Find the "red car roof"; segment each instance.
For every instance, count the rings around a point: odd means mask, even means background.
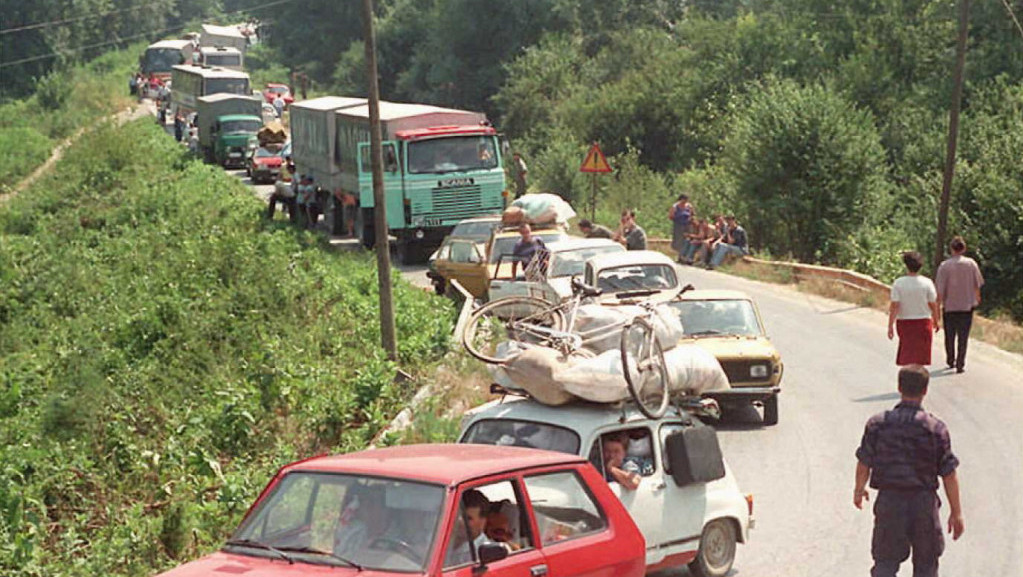
[[[461,134],[470,135],[497,135],[496,130],[491,126],[473,125],[467,126],[443,126],[397,131],[395,134],[397,138],[404,140],[414,140],[420,138],[447,135],[457,135]]]
[[[526,468],[585,462],[582,457],[563,453],[518,447],[460,444],[420,444],[368,450],[344,455],[316,457],[286,466],[282,472],[303,471],[338,472],[389,477],[449,485],[489,475]]]

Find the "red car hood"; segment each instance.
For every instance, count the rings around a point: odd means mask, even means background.
[[[361,572],[349,567],[310,564],[297,561],[293,564],[276,558],[266,558],[217,552],[163,573],[156,577],[235,577],[239,576],[250,577],[347,577],[357,575],[361,577],[376,577],[393,576],[398,574],[375,571],[367,569]]]

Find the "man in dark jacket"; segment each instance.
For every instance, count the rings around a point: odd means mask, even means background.
[[[899,390],[902,400],[894,409],[874,415],[867,422],[860,446],[856,452],[857,462],[853,503],[859,510],[869,498],[865,487],[869,478],[871,487],[878,491],[874,507],[875,519],[871,550],[874,561],[871,577],[895,577],[902,562],[909,558],[911,550],[915,577],[936,577],[938,573],[938,560],[944,549],[944,542],[939,514],[938,477],[942,480],[951,511],[947,526],[955,541],[962,535],[964,528],[956,469],[960,463],[952,452],[948,430],[941,420],[923,410],[921,404],[928,388],[929,376],[927,369],[920,365],[908,365],[899,371]]]

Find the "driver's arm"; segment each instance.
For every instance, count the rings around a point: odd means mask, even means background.
[[[633,472],[628,472],[618,467],[610,466],[609,469],[610,476],[625,489],[635,490],[639,487],[641,479],[640,474]]]

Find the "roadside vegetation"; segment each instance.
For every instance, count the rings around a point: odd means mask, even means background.
[[[375,267],[368,255],[331,253],[319,236],[261,219],[263,207],[236,178],[191,159],[153,123],[140,121],[118,129],[107,125],[83,136],[53,172],[0,208],[0,486],[0,573],[34,576],[148,575],[217,546],[279,465],[320,452],[357,450],[373,439],[420,386],[417,379],[447,353],[454,315],[452,304],[395,279],[400,366],[412,374],[412,381],[393,381],[396,370],[379,348]]]
[[[85,64],[52,71],[35,81],[35,91],[29,97],[0,104],[0,150],[4,150],[4,160],[0,165],[0,195],[6,193],[22,179],[47,160],[55,146],[61,141],[72,136],[79,130],[95,123],[98,119],[128,107],[135,102],[128,94],[128,78],[137,66],[137,58],[142,44],[120,51],[109,52]]]

